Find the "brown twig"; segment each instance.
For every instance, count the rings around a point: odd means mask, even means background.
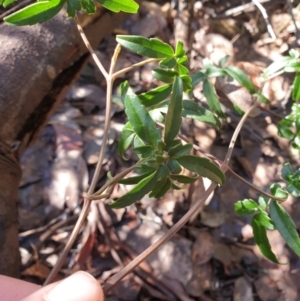
[[[113,74],[118,55],[121,49],[119,43],[116,48],[113,56],[111,62],[109,73],[107,73],[97,56],[84,33],[77,16],[75,16],[75,20],[77,25],[78,30],[86,46],[98,67],[103,74],[106,80],[107,84],[107,90],[106,109],[104,130],[102,144],[99,155],[99,158],[97,163],[95,172],[93,176],[92,181],[87,193],[84,198],[84,202],[83,207],[77,222],[66,245],[64,249],[60,255],[58,260],[56,264],[47,278],[44,285],[46,285],[52,282],[65,261],[69,251],[74,243],[79,232],[89,212],[92,200],[93,195],[99,176],[102,167],[103,161],[105,155],[107,142],[110,123],[113,84],[114,80],[112,76]],[[100,195],[97,199],[105,198],[106,196]]]
[[[150,58],[150,59],[145,60],[132,65],[131,66],[120,70],[116,72],[112,75],[112,78],[115,79],[126,73],[131,71],[135,69],[143,66],[147,64],[161,60],[161,59],[154,58]]]
[[[273,199],[281,203],[285,201],[285,199],[278,198],[262,190],[246,180],[233,171],[228,165],[227,168],[227,172],[228,172],[234,177],[238,180],[245,184],[245,185],[261,194]],[[208,153],[196,144],[193,144],[193,148],[209,159],[221,166],[225,163],[214,156]],[[178,135],[179,138],[188,143],[190,143],[186,137],[182,135]]]
[[[267,25],[267,29],[272,39],[275,40],[276,38],[276,36],[269,20],[269,18],[265,9],[260,2],[261,1],[256,0],[252,0],[252,1],[260,11]]]

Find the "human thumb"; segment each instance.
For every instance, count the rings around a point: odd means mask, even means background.
[[[48,286],[42,288],[31,295],[21,301],[104,301],[103,291],[99,283],[89,274],[85,272],[77,272],[60,282],[56,284],[52,284]]]

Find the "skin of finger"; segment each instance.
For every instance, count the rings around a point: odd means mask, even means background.
[[[92,276],[87,273],[83,272],[77,272],[60,282],[49,286],[44,287],[29,296],[21,301],[104,301],[103,293],[102,289],[100,285]]]
[[[40,288],[40,286],[17,279],[1,275],[0,276],[0,300],[7,301],[13,301],[20,300],[31,294],[36,291]]]

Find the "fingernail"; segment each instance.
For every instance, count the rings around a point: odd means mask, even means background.
[[[99,301],[103,300],[103,295],[101,287],[99,283],[89,274],[85,272],[77,272],[61,282],[45,295],[44,298],[45,301]]]

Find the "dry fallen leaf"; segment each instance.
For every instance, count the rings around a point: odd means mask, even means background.
[[[234,290],[233,301],[254,301],[252,286],[249,280],[248,280],[244,277],[239,277],[235,282],[234,286]]]
[[[22,273],[23,276],[32,276],[37,277],[42,279],[46,279],[50,272],[50,269],[46,266],[40,262],[38,261],[33,265],[28,268],[24,271]]]

